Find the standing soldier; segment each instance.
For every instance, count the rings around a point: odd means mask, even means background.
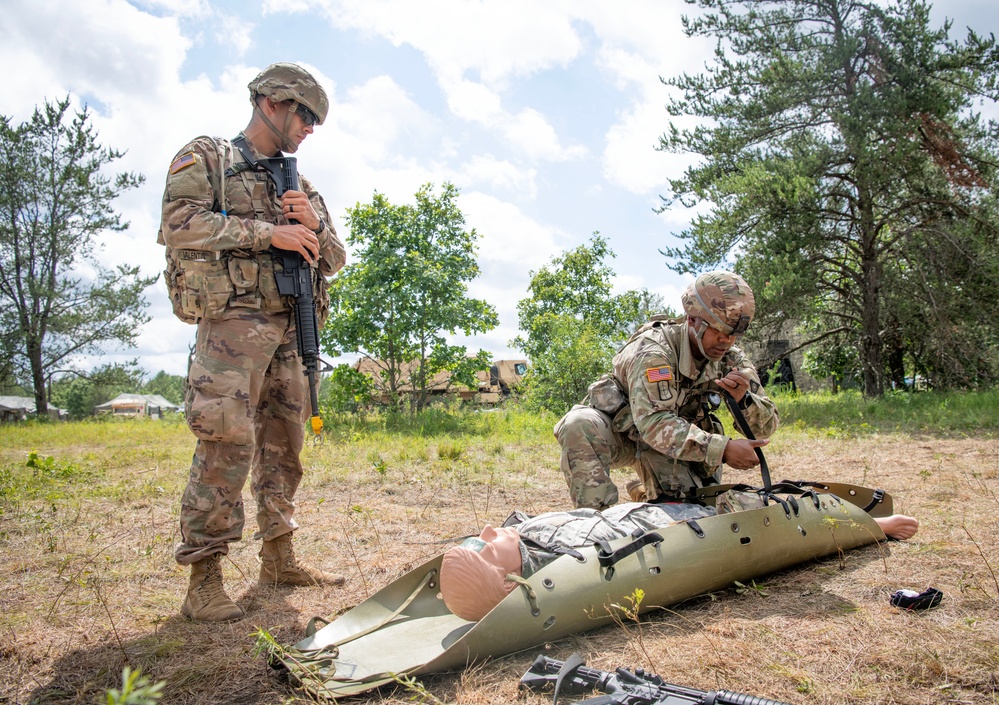
[[[728,391],[738,403],[757,438],[766,439],[778,428],[778,412],[761,387],[754,366],[735,343],[749,326],[756,308],[753,293],[742,277],[729,272],[717,271],[701,274],[681,296],[686,318],[674,321],[658,316],[639,328],[613,359],[613,372],[592,385],[585,403],[573,407],[553,429],[562,449],[560,465],[576,507],[603,509],[618,502],[618,491],[608,474],[611,468],[633,467],[639,478],[628,483],[628,493],[634,501],[676,500],[692,489],[721,481],[723,462],[737,469],[748,469],[760,463],[754,449],[768,442],[729,438],[713,412],[720,402],[719,390]]]
[[[195,621],[222,622],[240,620],[244,612],[224,592],[220,562],[232,542],[241,540],[244,521],[243,487],[249,475],[257,507],[257,538],[262,539],[259,583],[271,585],[343,584],[345,578],[299,563],[292,550],[294,497],[304,471],[300,459],[309,407],[308,381],[297,348],[293,297],[278,294],[271,248],[299,252],[310,265],[320,327],[329,309],[327,279],[345,265],[346,251],[331,224],[322,196],[303,178],[299,190],[287,190],[280,199],[263,161],[296,150],[328,114],[328,97],[314,77],[296,64],[278,63],[267,67],[248,85],[253,113],[245,130],[232,140],[200,136],[181,149],[168,169],[159,242],[167,246],[166,280],[177,317],[198,326],[194,355],[190,363],[185,408],[188,423],[197,440],[189,480],[181,501],[181,542],[174,553],[179,564],[191,566],[190,582],[181,613]]]

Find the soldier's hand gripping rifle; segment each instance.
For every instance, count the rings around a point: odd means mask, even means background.
[[[561,693],[573,695],[589,693],[596,690],[604,694],[577,702],[573,705],[683,705],[788,705],[782,702],[761,697],[726,691],[704,691],[668,683],[658,676],[646,673],[641,668],[633,672],[620,668],[610,672],[587,668],[577,653],[564,662],[548,658],[542,654],[538,656],[528,671],[520,680],[521,687],[537,692],[554,688],[554,704]]]
[[[272,248],[272,256],[275,264],[274,273],[279,294],[283,296],[293,296],[295,300],[294,306],[298,351],[309,381],[311,409],[311,428],[317,436],[322,432],[323,423],[319,413],[318,394],[319,354],[319,331],[313,289],[311,266],[299,252]],[[280,198],[288,190],[300,190],[296,158],[284,156],[257,160],[257,164],[267,169],[275,184],[277,194]],[[289,219],[293,224],[299,221]]]

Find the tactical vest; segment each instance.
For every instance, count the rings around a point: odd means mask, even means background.
[[[279,295],[275,278],[275,263],[269,251],[224,250],[216,251],[175,249],[167,245],[161,229],[157,241],[166,246],[167,269],[163,272],[175,315],[186,323],[197,324],[201,319],[212,320],[221,318],[227,310],[245,308],[274,314],[291,310],[295,299]],[[214,146],[221,166],[219,173],[208,173],[214,198],[212,212],[242,217],[278,224],[286,222],[274,195],[274,186],[267,172],[253,169],[229,140],[204,136],[196,139],[206,139]],[[313,267],[313,286],[320,328],[325,321],[329,308],[329,296],[321,275]],[[232,212],[228,191],[236,182],[250,197],[253,212]]]

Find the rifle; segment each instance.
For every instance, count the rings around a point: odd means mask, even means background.
[[[613,673],[585,667],[584,660],[576,653],[564,662],[552,659],[540,654],[520,681],[521,687],[538,693],[550,686],[555,687],[553,704],[557,704],[560,691],[575,695],[599,690],[603,695],[576,702],[572,705],[667,705],[789,705],[782,702],[761,697],[727,691],[704,691],[668,683],[657,675],[647,673],[642,669],[636,669],[634,673],[619,667]]]
[[[311,409],[311,428],[317,436],[322,432],[323,423],[319,413],[318,395],[319,353],[319,331],[313,289],[311,267],[299,252],[271,248],[272,257],[275,263],[274,273],[279,294],[283,296],[293,296],[295,300],[294,307],[298,352],[303,363],[309,382]],[[233,142],[253,168],[263,168],[268,172],[275,185],[277,196],[281,198],[287,190],[299,191],[299,182],[296,157],[287,156],[256,159],[240,137]],[[289,219],[291,223],[298,223],[293,219]]]

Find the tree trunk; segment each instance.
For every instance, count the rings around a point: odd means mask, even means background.
[[[48,418],[48,407],[44,371],[42,360],[42,346],[32,341],[28,346],[28,352],[30,361],[36,410],[36,415],[44,418]]]
[[[860,360],[863,372],[864,384],[864,396],[869,397],[881,397],[884,392],[881,336],[880,331],[880,289],[881,269],[877,254],[876,235],[869,200],[862,198],[861,269],[862,322]]]

